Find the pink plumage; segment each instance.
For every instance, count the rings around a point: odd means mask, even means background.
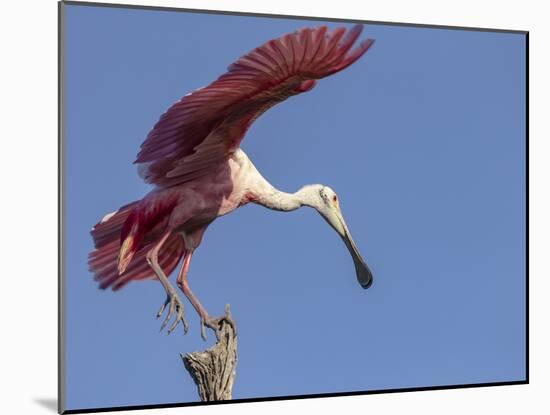
[[[351,47],[361,33],[362,26],[356,25],[349,31],[340,44],[337,43],[345,33],[345,28],[338,28],[328,35],[325,25],[315,29],[306,28],[267,42],[240,58],[228,67],[228,71],[206,87],[194,91],[177,102],[164,113],[145,140],[135,162],[143,166],[140,171],[146,182],[161,185],[170,185],[182,183],[208,173],[237,149],[251,122],[270,107],[297,93],[295,89],[304,81],[319,79],[340,71],[361,57],[372,44],[374,40],[368,39],[360,44],[357,49],[348,54]]]
[[[251,123],[266,110],[292,96],[311,90],[317,80],[340,71],[358,60],[374,42],[370,38],[351,49],[363,30],[360,24],[348,30],[339,27],[328,33],[326,27],[306,28],[267,42],[243,56],[229,66],[227,72],[206,87],[195,90],[171,106],[159,119],[141,146],[135,162],[141,178],[156,187],[141,200],[124,206],[95,225],[92,232],[96,249],[89,254],[89,266],[101,288],[119,289],[132,280],[158,278],[168,293],[166,304],[172,305],[163,327],[174,312],[178,313],[170,331],[181,321],[185,324],[182,304],[166,277],[174,270],[181,259],[185,258],[177,280],[178,284],[199,314],[203,324],[213,328],[215,324],[187,286],[187,269],[191,256],[200,243],[207,226],[215,219],[249,202],[257,203],[272,209],[287,211],[304,205],[314,207],[341,235],[353,256],[359,281],[366,289],[372,279],[351,238],[343,219],[333,219],[332,208],[341,216],[338,204],[327,207],[321,204],[336,198],[331,189],[320,185],[306,187],[293,194],[278,191],[266,181],[239,146]]]

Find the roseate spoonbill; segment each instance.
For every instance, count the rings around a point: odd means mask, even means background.
[[[240,147],[240,143],[252,122],[270,107],[290,97],[311,90],[319,79],[343,70],[361,57],[373,43],[372,39],[365,39],[352,49],[362,30],[361,24],[347,30],[339,27],[328,33],[326,27],[306,28],[267,42],[238,59],[223,75],[206,87],[193,91],[171,106],[160,118],[143,143],[135,161],[141,177],[156,187],[140,200],[126,205],[104,217],[91,231],[96,248],[89,256],[89,266],[101,288],[119,289],[132,280],[158,278],[167,296],[156,317],[161,318],[167,305],[168,310],[160,331],[174,318],[168,330],[168,335],[181,321],[185,334],[188,330],[182,301],[167,277],[183,259],[177,278],[177,284],[199,314],[201,322],[201,336],[205,339],[205,326],[217,331],[219,320],[210,316],[189,287],[187,275],[192,256],[209,224],[214,220],[248,203],[255,203],[277,211],[290,211],[306,206],[315,209],[342,238],[354,261],[357,279],[364,289],[372,284],[372,274],[359,253],[342,215],[336,193],[330,187],[318,184],[308,185],[291,194],[278,190],[263,177]]]

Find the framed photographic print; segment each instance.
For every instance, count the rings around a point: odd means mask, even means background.
[[[527,151],[528,141],[527,80],[528,32],[497,29],[448,27],[307,17],[252,14],[66,1],[59,3],[60,149],[60,263],[59,412],[67,413],[207,404],[528,383],[527,330]]]

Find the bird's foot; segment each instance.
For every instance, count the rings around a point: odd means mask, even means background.
[[[168,313],[161,326],[160,331],[164,329],[169,322],[175,311],[175,318],[168,330],[167,334],[169,335],[181,321],[184,330],[184,334],[187,334],[189,327],[184,315],[184,307],[182,302],[175,291],[176,290],[171,290],[167,292],[167,297],[165,301],[159,310],[157,314],[157,318],[161,317],[167,305],[169,305]]]
[[[216,335],[216,339],[219,340],[221,332],[222,326],[222,322],[228,323],[232,328],[236,336],[237,333],[236,326],[230,315],[228,306],[226,306],[226,312],[224,316],[218,317],[207,317],[203,319],[201,317],[201,336],[204,341],[207,341],[205,327],[212,329]]]

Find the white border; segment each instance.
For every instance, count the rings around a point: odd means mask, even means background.
[[[2,269],[1,273],[2,363],[1,377],[3,389],[2,412],[49,414],[54,412],[36,401],[56,398],[57,360],[57,105],[57,6],[55,0],[22,0],[3,3],[0,30],[2,42],[1,110],[2,118],[1,161],[2,195],[0,204]],[[548,313],[548,281],[547,250],[543,236],[548,234],[549,199],[547,195],[548,164],[544,163],[549,139],[547,107],[549,66],[548,57],[549,31],[543,2],[479,1],[465,0],[449,2],[421,0],[392,0],[373,2],[342,0],[335,2],[277,0],[251,1],[243,0],[221,1],[205,0],[128,1],[120,0],[119,3],[311,16],[324,16],[370,20],[530,30],[531,184],[531,350],[531,385],[375,395],[280,402],[269,402],[145,411],[138,413],[251,414],[259,412],[270,414],[286,410],[301,412],[389,413],[434,414],[497,413],[501,414],[542,413],[547,404],[549,366],[546,352],[549,348],[547,324],[543,319]]]

